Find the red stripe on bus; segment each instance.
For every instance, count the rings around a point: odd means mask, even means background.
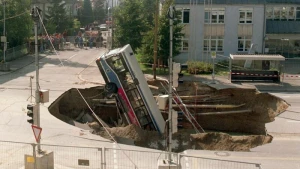
[[[138,121],[137,120],[133,110],[131,106],[130,105],[129,101],[126,96],[125,93],[125,91],[121,88],[119,88],[118,91],[118,93],[121,98],[122,99],[124,100],[129,111],[125,113],[129,114],[128,115],[132,124],[134,124],[138,126],[140,126]]]

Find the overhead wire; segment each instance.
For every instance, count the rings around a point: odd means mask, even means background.
[[[6,20],[12,19],[20,16],[25,14],[29,12],[28,10],[24,12],[16,15],[15,16],[7,17],[5,19]],[[3,22],[5,20],[3,19],[1,19],[0,22]]]
[[[38,10],[36,10],[39,17],[41,23],[45,31],[48,38],[48,40],[49,40],[51,45],[54,50],[54,51],[60,62],[60,65],[64,66],[64,65],[62,61],[55,48],[54,47],[53,42],[52,44],[51,39],[46,29],[40,14]]]
[[[111,134],[107,129],[102,122],[98,117],[94,111],[93,111],[89,105],[86,100],[81,93],[78,88],[76,88],[81,97],[85,103],[88,107],[90,111],[91,111],[95,118],[97,118],[97,121],[102,125],[106,132],[118,147],[123,153],[130,161],[135,167],[136,169],[137,167],[137,166],[132,160],[125,152],[117,142]]]

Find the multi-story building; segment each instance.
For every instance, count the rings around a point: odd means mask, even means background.
[[[77,16],[77,12],[80,7],[81,9],[81,3],[78,2],[78,0],[64,0],[61,2],[65,2],[66,4],[65,6],[67,14],[71,16]],[[47,13],[48,13],[50,9],[52,6],[52,0],[32,0],[32,5],[38,6],[43,12],[42,14]]]
[[[176,9],[181,11],[184,37],[182,38],[181,53],[175,57],[175,60],[183,63],[189,60],[210,60],[211,55],[211,51],[216,51],[219,56],[229,56],[230,53],[248,53],[251,46],[252,46],[251,52],[264,53],[276,53],[284,55],[285,57],[300,56],[300,0],[175,0],[176,4]]]

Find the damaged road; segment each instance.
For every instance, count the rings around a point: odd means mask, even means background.
[[[185,82],[176,89],[183,101],[187,105],[189,110],[206,132],[196,134],[191,124],[183,117],[181,123],[181,125],[177,133],[173,134],[173,151],[180,152],[189,149],[214,150],[243,151],[249,151],[251,148],[265,144],[270,143],[273,137],[266,133],[265,124],[274,121],[275,117],[286,110],[289,105],[286,101],[267,93],[261,93],[254,89],[230,88],[217,90],[205,84],[197,82]],[[92,109],[109,127],[105,127],[115,139],[121,143],[132,144],[139,146],[163,150],[166,150],[166,135],[162,135],[154,131],[145,131],[133,125],[124,125],[121,119],[116,106],[113,100],[105,98],[103,86],[99,86],[93,88],[79,90]],[[76,89],[70,89],[58,98],[49,108],[50,113],[61,120],[71,125],[90,130],[91,132],[104,138],[111,139],[101,125],[93,118],[90,110]],[[148,81],[148,85],[155,86],[150,88],[154,97],[165,92],[160,85],[161,81],[157,80],[155,81]],[[163,118],[167,118],[167,112],[162,111]]]

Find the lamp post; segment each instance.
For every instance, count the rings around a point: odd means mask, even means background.
[[[158,16],[159,4],[158,0],[156,0],[155,18],[155,22],[154,35],[154,54],[153,63],[154,61],[153,70],[153,77],[154,81],[156,78],[156,74],[157,58],[157,46],[158,46],[157,42],[158,36],[157,37],[158,31],[157,33],[158,29]]]
[[[5,56],[6,52],[6,47],[7,43],[6,38],[5,21],[6,20],[5,15],[6,14],[5,11],[6,1],[3,1],[3,13],[4,17],[3,26],[3,41],[4,45],[2,46],[4,46],[3,53],[3,61],[5,64],[6,60],[6,54]]]

